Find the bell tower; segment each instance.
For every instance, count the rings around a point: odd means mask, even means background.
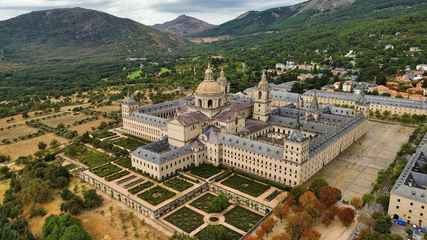
[[[269,116],[271,112],[271,92],[267,78],[266,72],[264,71],[263,71],[261,80],[258,85],[255,98],[254,110],[253,117],[255,120],[259,120],[265,122],[269,121]]]

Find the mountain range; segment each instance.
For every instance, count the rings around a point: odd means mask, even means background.
[[[407,31],[399,41],[405,41],[409,44],[423,45],[427,35],[426,30],[427,0],[312,0],[294,5],[244,13],[230,21],[217,26],[183,15],[172,21],[150,27],[131,20],[117,17],[102,12],[80,8],[58,9],[33,12],[0,22],[0,95],[10,97],[21,94],[32,94],[39,91],[45,94],[81,90],[98,85],[100,80],[117,81],[123,78],[123,70],[134,65],[126,59],[133,58],[137,59],[148,58],[151,62],[172,63],[181,56],[205,56],[211,54],[224,54],[237,57],[251,66],[264,65],[291,56],[295,59],[312,60],[310,52],[319,49],[326,49],[332,54],[346,50],[350,47],[357,48],[371,41],[367,36]],[[196,45],[184,39],[194,37],[227,39],[211,44]]]

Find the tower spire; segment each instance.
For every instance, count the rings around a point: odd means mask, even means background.
[[[205,77],[204,81],[214,81],[213,72],[212,68],[210,63],[208,63],[208,66],[205,72]]]

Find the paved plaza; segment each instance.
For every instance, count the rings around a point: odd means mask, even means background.
[[[330,185],[334,186],[342,190],[344,199],[349,200],[355,196],[361,197],[372,189],[372,185],[375,181],[378,171],[385,169],[392,163],[401,145],[407,142],[410,135],[415,129],[399,125],[386,124],[375,122],[369,122],[369,130],[367,134],[339,156],[327,166],[318,173],[315,177],[322,177],[326,179]]]

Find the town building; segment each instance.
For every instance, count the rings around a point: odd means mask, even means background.
[[[404,222],[408,224],[414,224],[418,226],[427,227],[427,188],[426,190],[427,182],[427,134],[418,147],[415,153],[411,157],[395,184],[390,194],[390,200],[388,213],[393,219]]]
[[[332,114],[336,110],[325,111],[321,109],[316,96],[310,101],[303,101],[297,93],[295,99],[288,96],[288,92],[278,89],[273,92],[265,71],[258,86],[254,88],[246,96],[230,94],[228,87],[228,82],[222,71],[220,79],[214,80],[212,67],[208,66],[204,79],[198,86],[194,96],[175,101],[140,107],[129,97],[122,103],[123,131],[136,136],[152,141],[152,143],[141,147],[131,153],[132,166],[153,178],[161,180],[173,176],[179,171],[205,163],[220,165],[245,172],[289,186],[295,186],[305,182],[354,143],[368,131],[367,120],[360,112],[353,114]],[[294,104],[274,106],[273,102],[283,96],[289,97],[283,100]]]

